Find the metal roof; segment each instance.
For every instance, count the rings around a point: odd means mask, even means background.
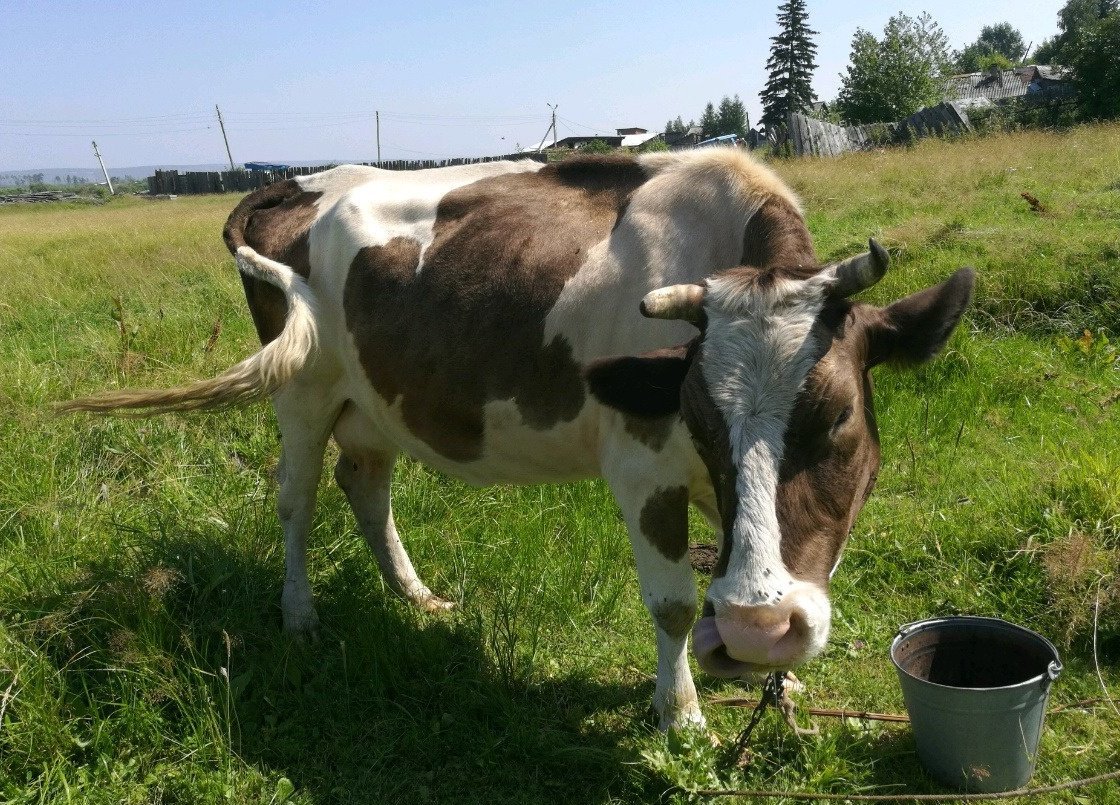
[[[1044,65],[1038,66],[1031,65],[1007,70],[991,70],[983,72],[963,74],[947,77],[942,80],[943,97],[952,100],[984,98],[990,100],[996,100],[1019,97],[1027,94],[1029,85],[1036,80],[1055,82],[1062,82],[1068,77],[1061,68]]]
[[[622,139],[621,147],[634,147],[639,146],[648,141],[661,136],[659,132],[647,133],[625,135]]]

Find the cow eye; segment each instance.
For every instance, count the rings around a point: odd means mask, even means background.
[[[847,405],[840,413],[831,427],[830,433],[834,434],[848,421],[852,414],[853,410],[851,405]]]

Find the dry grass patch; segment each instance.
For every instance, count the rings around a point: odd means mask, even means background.
[[[1067,535],[1048,544],[1042,550],[1042,562],[1046,573],[1050,602],[1054,610],[1054,621],[1064,625],[1061,641],[1068,646],[1078,637],[1088,637],[1092,634],[1095,612],[1099,610],[1099,620],[1105,623],[1120,620],[1120,576],[1116,575],[1120,563],[1120,549],[1107,547],[1101,539],[1077,530],[1071,530]]]

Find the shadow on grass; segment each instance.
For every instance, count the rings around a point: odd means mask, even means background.
[[[749,756],[743,769],[745,781],[734,790],[757,790],[797,794],[820,793],[859,793],[892,794],[941,793],[942,789],[923,772],[909,728],[902,725],[842,724],[834,719],[821,717],[814,720],[821,730],[819,737],[795,737],[777,713],[771,710],[764,717],[748,745]],[[726,772],[733,770],[740,756],[733,741],[727,743],[719,755],[718,765]]]
[[[282,634],[278,601],[283,572],[275,559],[264,562],[216,535],[139,536],[130,562],[109,556],[78,573],[73,587],[23,604],[22,609],[64,627],[65,639],[52,650],[50,639],[41,644],[95,704],[91,718],[113,717],[108,708],[121,706],[119,691],[95,690],[105,667],[121,665],[120,647],[127,644],[134,661],[205,690],[188,698],[211,703],[216,744],[228,737],[237,756],[271,778],[288,777],[295,786],[297,800],[313,802],[590,802],[634,795],[650,782],[632,769],[635,756],[623,744],[649,702],[648,684],[635,686],[568,674],[542,680],[539,667],[530,681],[504,678],[487,652],[483,619],[462,613],[442,617],[422,615],[383,593],[364,562],[344,562],[317,592],[323,626],[319,642],[305,643]],[[170,743],[189,744],[182,734],[191,715],[168,715],[162,729]]]

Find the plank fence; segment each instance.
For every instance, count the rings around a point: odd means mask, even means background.
[[[946,102],[924,108],[902,121],[858,126],[841,126],[794,113],[788,116],[787,125],[777,138],[777,146],[782,147],[787,144],[792,154],[806,156],[837,156],[844,153],[911,141],[915,138],[963,133],[973,130],[966,112],[958,104]]]
[[[150,195],[185,195],[251,191],[280,180],[309,175],[330,169],[337,166],[331,165],[292,167],[279,170],[265,170],[197,171],[157,170],[154,175],[146,178]],[[544,153],[520,153],[500,156],[438,160],[398,160],[356,163],[389,170],[415,170],[482,163],[503,160],[531,159],[542,162],[548,160]]]

